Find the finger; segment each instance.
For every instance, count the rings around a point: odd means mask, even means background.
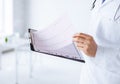
[[[72,36],[78,36],[82,35],[88,37],[92,37],[90,35],[83,33],[77,33]]]
[[[84,47],[77,47],[79,50],[84,51]]]
[[[77,43],[81,42],[84,42],[85,40],[85,38],[75,37],[77,38],[73,38],[74,43],[75,42],[79,42]]]
[[[82,38],[75,37],[77,38],[73,38],[73,42],[80,43],[84,43],[82,44],[87,45],[91,43],[89,40]]]
[[[79,34],[87,37],[92,37],[90,35],[83,33],[81,33]]]
[[[92,37],[90,36],[84,35],[83,33],[79,33],[79,35],[77,32],[77,34],[73,36],[73,38],[80,37],[78,38],[90,39]]]
[[[89,35],[84,33],[80,33],[80,36],[85,38],[88,39],[92,39],[92,36]]]
[[[76,43],[77,48],[78,47],[82,47],[82,48],[86,46],[84,43]]]
[[[73,35],[73,38],[80,36],[80,33],[77,33]]]
[[[72,36],[78,36],[83,35],[89,37],[90,37],[90,35],[83,33],[77,33]]]
[[[86,45],[82,44],[75,43],[76,47],[80,50],[84,51],[85,50],[85,46]]]

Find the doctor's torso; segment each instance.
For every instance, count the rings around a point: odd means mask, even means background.
[[[87,57],[89,56],[84,55],[84,57],[86,61],[85,65],[83,65],[83,68],[81,74],[80,84],[120,84],[120,18],[118,18],[120,15],[120,10],[119,8],[120,4],[120,0],[106,0],[102,5],[102,0],[97,0],[95,4],[95,8],[91,11],[92,13],[91,20],[90,24],[91,30],[90,34],[93,36],[97,44],[97,45],[101,47],[101,49],[98,53],[95,58]]]

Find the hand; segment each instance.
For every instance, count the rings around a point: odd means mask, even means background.
[[[76,44],[76,46],[77,46],[79,50],[81,50],[88,56],[95,57],[97,49],[97,45],[92,36],[91,36],[87,34],[82,33],[78,33],[73,36],[73,40]]]

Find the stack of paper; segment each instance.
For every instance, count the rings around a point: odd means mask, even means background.
[[[58,20],[54,22],[55,23],[48,26],[48,27],[43,30],[39,31],[40,30],[34,30],[30,29],[29,34],[30,32],[31,43],[31,47],[32,45],[33,50],[38,52],[48,54],[57,56],[70,59],[84,62],[84,60],[80,52],[75,45],[72,40],[73,35],[76,33],[75,30],[74,26],[71,23],[69,18],[65,16],[62,17],[58,19]]]

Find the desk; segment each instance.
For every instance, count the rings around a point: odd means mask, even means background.
[[[27,39],[20,38],[18,39],[14,42],[10,42],[1,44],[0,47],[0,71],[2,68],[2,61],[1,57],[2,59],[2,54],[9,53],[7,52],[14,51],[15,57],[15,76],[16,80],[15,78],[15,83],[18,84],[19,80],[18,81],[19,77],[18,74],[19,60],[18,55],[19,57],[19,53],[18,53],[21,48],[25,46],[26,46],[30,49],[27,49],[31,52],[30,48],[29,47],[29,40]],[[30,62],[29,65],[30,63],[30,77],[32,77],[32,56],[31,55],[33,54],[30,53],[30,60],[29,58]]]
[[[9,52],[14,51],[14,46],[11,45],[11,44],[3,43],[5,44],[1,44],[0,47],[0,71],[2,68],[2,54],[8,53]]]
[[[15,72],[16,70],[16,84],[20,83],[19,82],[18,70],[19,64],[18,54],[19,56],[18,52],[21,47],[28,46],[29,49],[28,49],[30,53],[28,54],[30,54],[29,57],[30,55],[29,59],[30,61],[29,62],[30,68],[29,66],[30,70],[30,75],[29,75],[32,79],[32,52],[31,54],[32,50],[31,52],[29,45],[29,40],[27,39],[19,39],[17,43],[18,43],[18,44],[14,46],[15,50],[15,54],[16,60],[14,61],[16,61],[15,65],[16,69]]]

